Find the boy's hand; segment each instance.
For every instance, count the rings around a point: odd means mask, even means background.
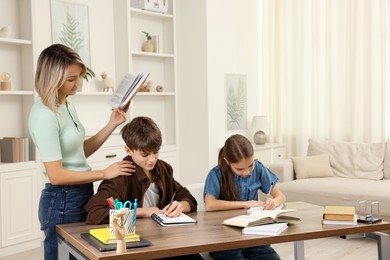
[[[163,209],[163,213],[167,216],[170,217],[177,217],[181,215],[183,211],[183,205],[177,201],[174,201],[168,205]]]

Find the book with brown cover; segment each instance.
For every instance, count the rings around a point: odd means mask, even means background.
[[[323,215],[323,219],[326,220],[346,221],[354,221],[355,217],[355,207],[353,206],[325,206]]]

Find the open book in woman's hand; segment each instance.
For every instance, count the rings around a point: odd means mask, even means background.
[[[108,102],[112,109],[118,108],[118,107],[123,110],[136,94],[144,83],[148,77],[150,73],[141,73],[137,74],[126,74],[123,78],[120,83],[114,91],[114,92],[109,102]]]

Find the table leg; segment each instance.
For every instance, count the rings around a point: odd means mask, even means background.
[[[370,238],[377,240],[378,254],[378,259],[381,260],[385,260],[390,259],[390,234],[382,232],[375,232],[371,233],[367,233],[366,236]]]
[[[75,259],[82,260],[87,260],[88,258],[86,257],[73,247],[73,246],[66,242],[63,238],[58,235],[58,259],[61,260]]]
[[[294,259],[297,260],[303,260],[305,259],[304,252],[304,241],[294,241]]]

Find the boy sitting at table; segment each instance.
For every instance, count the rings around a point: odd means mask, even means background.
[[[97,192],[88,202],[85,206],[87,213],[87,224],[101,224],[109,222],[109,206],[106,200],[111,197],[120,201],[132,201],[138,200],[138,208],[136,212],[136,217],[151,217],[152,213],[163,213],[170,217],[175,217],[183,213],[193,212],[197,210],[197,204],[196,200],[185,187],[181,186],[173,177],[173,168],[167,163],[158,159],[159,155],[159,151],[162,143],[162,139],[160,130],[153,120],[147,117],[136,117],[122,128],[121,133],[123,139],[126,145],[125,149],[128,156],[122,159],[133,162],[136,166],[136,172],[129,176],[122,176],[109,180],[104,180],[100,185]]]

